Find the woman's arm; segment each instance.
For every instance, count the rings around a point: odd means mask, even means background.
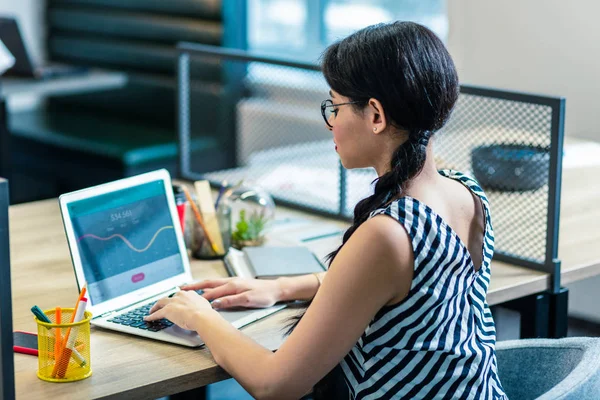
[[[213,301],[213,308],[250,307],[269,307],[277,302],[299,300],[309,300],[314,297],[326,273],[326,271],[318,274],[313,274],[296,277],[286,277],[273,280],[234,278],[225,278],[206,280],[182,286],[181,290],[204,290],[203,297]]]
[[[306,275],[295,277],[283,277],[276,280],[280,288],[280,296],[279,301],[308,300],[314,298],[327,272],[322,272],[322,273]]]
[[[408,293],[412,281],[413,267],[412,247],[408,235],[402,226],[387,216],[377,216],[366,222],[358,229],[338,254],[311,305],[298,325],[277,352],[273,353],[262,347],[233,327],[212,310],[197,312],[193,325],[212,353],[217,363],[233,376],[245,389],[258,399],[299,398],[307,392],[341,360],[355,344],[377,312],[393,299],[397,302]],[[308,277],[305,283],[308,287]]]

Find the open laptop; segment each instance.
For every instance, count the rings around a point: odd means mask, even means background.
[[[28,78],[47,79],[63,76],[69,76],[79,74],[86,73],[90,70],[86,67],[60,64],[50,64],[42,66],[34,66],[24,43],[23,37],[16,20],[10,17],[0,17],[0,39],[16,60],[14,64],[4,75]]]
[[[156,300],[177,292],[179,286],[193,281],[176,207],[169,173],[164,169],[65,194],[60,196],[59,203],[79,289],[87,284],[88,309],[93,315],[91,323],[95,326],[168,342],[194,347],[202,345],[202,341],[195,332],[182,329],[167,320],[150,323],[142,320]],[[239,328],[280,310],[285,305],[277,305],[270,308],[220,312],[234,327]]]

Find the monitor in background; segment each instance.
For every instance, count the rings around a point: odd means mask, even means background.
[[[4,76],[11,76],[27,78],[46,79],[80,74],[88,72],[88,68],[80,66],[76,66],[60,64],[52,64],[41,66],[35,66],[25,45],[19,26],[15,18],[7,17],[0,17],[0,39],[11,53],[15,59],[15,64],[5,72]]]
[[[15,59],[15,63],[12,68],[6,71],[5,76],[35,77],[34,68],[24,43],[18,24],[14,18],[6,17],[0,17],[0,38],[7,48],[12,54]]]
[[[15,396],[13,342],[12,309],[10,267],[9,236],[8,209],[9,205],[8,184],[7,180],[0,178],[0,400],[13,400]]]

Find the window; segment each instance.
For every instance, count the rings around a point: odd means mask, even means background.
[[[411,20],[422,24],[433,30],[445,42],[448,32],[448,22],[446,10],[446,0],[248,0],[248,39],[250,48],[262,52],[315,61],[326,46],[363,27],[377,23],[399,20]]]

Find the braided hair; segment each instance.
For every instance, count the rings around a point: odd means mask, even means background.
[[[371,97],[380,100],[387,120],[395,130],[406,133],[408,138],[393,153],[388,171],[375,180],[374,193],[355,205],[353,223],[344,234],[341,246],[327,256],[330,266],[340,250],[362,223],[366,221],[374,210],[384,207],[394,200],[402,197],[410,180],[420,173],[425,163],[427,147],[431,137],[446,123],[458,98],[459,88],[458,78],[454,64],[447,50],[439,38],[427,28],[412,22],[397,22],[367,27],[330,46],[323,55],[322,69],[326,80],[333,90],[355,102],[352,106],[355,112],[361,112]],[[339,392],[347,389],[341,378],[341,369],[338,365],[315,386],[314,398],[332,399],[346,394]],[[289,329],[290,333],[302,317],[295,318]]]

